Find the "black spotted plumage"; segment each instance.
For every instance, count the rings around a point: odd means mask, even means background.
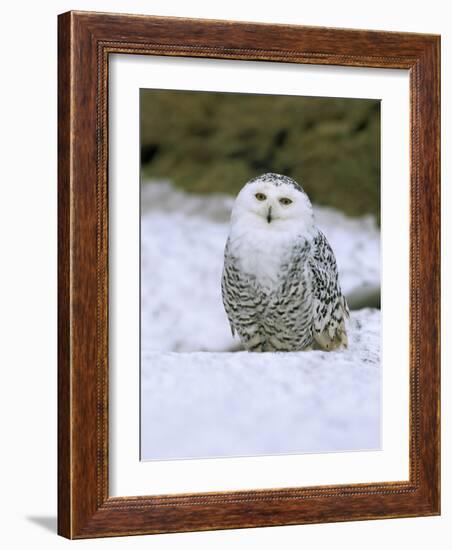
[[[305,192],[301,186],[293,179],[288,176],[274,173],[267,173],[252,179],[247,183],[248,185],[253,183],[257,181],[262,182],[269,182],[275,186],[280,186],[285,184],[291,186],[298,191],[305,194]]]
[[[270,292],[261,286],[253,276],[242,272],[237,259],[229,252],[229,243],[226,244],[222,286],[223,303],[228,316],[232,332],[238,334],[245,348],[249,351],[299,351],[319,347],[323,349],[334,349],[342,345],[346,346],[345,319],[348,315],[348,306],[339,286],[336,262],[332,251],[324,235],[319,230],[317,236],[310,241],[304,240],[295,246],[288,262],[282,265],[279,284]]]
[[[255,178],[247,183],[237,197],[231,218],[230,233],[225,249],[222,283],[222,298],[233,334],[237,333],[246,350],[253,351],[298,351],[316,348],[330,350],[347,345],[346,322],[348,307],[340,287],[335,256],[325,236],[315,225],[311,203],[303,189],[292,179],[283,175],[269,173]]]
[[[282,273],[281,284],[271,292],[261,286],[256,279],[248,274],[241,272],[236,258],[230,254],[226,244],[224,270],[222,284],[222,293],[224,306],[229,318],[232,331],[237,333],[246,349],[250,351],[289,351],[293,348],[295,339],[300,350],[312,343],[312,333],[303,329],[310,315],[310,304],[306,297],[308,286],[304,283],[305,277],[303,265],[307,260],[308,247],[306,243],[294,251],[294,256],[287,265],[282,267]]]
[[[345,319],[349,316],[349,312],[345,297],[342,294],[339,282],[336,260],[333,252],[325,236],[319,229],[316,236],[311,243],[312,253],[309,259],[309,269],[312,276],[313,308],[313,334],[314,340],[322,349],[334,349],[342,345],[347,346],[347,340],[345,326]]]

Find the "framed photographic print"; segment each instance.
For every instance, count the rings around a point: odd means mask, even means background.
[[[59,15],[59,428],[59,534],[79,538],[432,515],[440,511],[439,408],[439,36],[429,35],[80,12]]]

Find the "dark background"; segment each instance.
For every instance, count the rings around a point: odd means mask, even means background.
[[[235,195],[249,179],[266,172],[276,172],[290,176],[301,184],[314,203],[335,207],[351,217],[371,213],[379,222],[380,210],[380,101],[366,99],[328,98],[156,90],[141,90],[141,165],[143,179],[170,180],[176,186],[190,192],[199,194],[221,192]]]

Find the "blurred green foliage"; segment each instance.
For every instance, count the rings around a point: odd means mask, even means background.
[[[141,90],[141,154],[143,178],[169,179],[185,191],[200,193],[223,192],[235,195],[249,179],[266,172],[276,172],[290,176],[301,184],[314,203],[333,206],[352,216],[373,213],[379,221],[380,205],[380,102],[376,100],[263,95],[155,90]]]

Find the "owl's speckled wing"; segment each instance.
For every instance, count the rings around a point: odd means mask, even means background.
[[[264,301],[265,297],[257,283],[249,275],[245,275],[239,268],[236,258],[230,253],[229,238],[225,246],[224,265],[222,279],[222,296],[224,307],[228,317],[233,336],[236,333],[240,335],[241,340],[246,343],[251,347],[254,343],[253,339],[260,329],[259,322],[265,307]]]
[[[319,230],[312,243],[311,252],[308,264],[311,276],[313,299],[313,336],[320,349],[331,350],[342,346],[347,347],[347,338],[345,322],[349,315],[348,307],[339,284],[337,266],[334,254],[325,236]]]

